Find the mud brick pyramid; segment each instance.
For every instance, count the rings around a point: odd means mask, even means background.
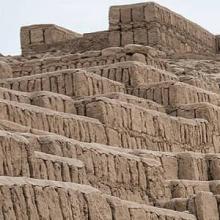
[[[220,55],[220,37],[210,33],[198,25],[167,9],[154,3],[149,3],[111,7],[109,15],[109,30],[95,33],[79,34],[54,25],[35,25],[21,28],[21,40],[22,56],[0,56],[0,220],[219,220],[220,210]]]

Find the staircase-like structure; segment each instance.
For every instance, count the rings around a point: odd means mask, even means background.
[[[154,3],[146,3],[137,5],[115,6],[110,9],[110,30],[82,35],[54,25],[35,25],[21,28],[21,36],[22,56],[0,57],[0,219],[5,220],[155,220],[219,220],[220,207],[220,64],[218,55],[220,42],[219,37],[213,35],[199,26],[172,12]]]

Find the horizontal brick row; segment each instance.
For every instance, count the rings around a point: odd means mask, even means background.
[[[29,76],[5,80],[0,83],[1,86],[11,89],[26,92],[43,91],[48,91],[65,95],[70,96],[86,96],[99,94],[111,92],[123,92],[125,87],[121,84],[99,76],[82,70],[64,70],[60,71]]]
[[[10,101],[14,101],[20,103],[24,103],[34,105],[41,107],[44,107],[49,109],[67,113],[74,113],[76,112],[74,108],[73,99],[67,96],[47,91],[32,92],[26,93],[28,92],[22,92],[14,90],[4,88],[0,88],[0,97],[1,99],[5,99]]]
[[[171,189],[173,199],[174,198],[186,198],[192,195],[196,194],[201,191],[210,192],[211,192],[216,195],[219,194],[219,186],[220,182],[219,180],[209,181],[204,181],[186,180],[170,180],[172,181],[168,181]]]
[[[105,134],[105,130],[102,124],[97,120],[85,117],[75,115],[71,114],[63,113],[50,110],[45,111],[45,109],[36,106],[32,106],[27,104],[12,102],[5,100],[0,100],[0,117],[1,119],[17,123],[21,125],[31,127],[29,128],[55,133],[78,140],[86,142],[90,142],[107,143]]]
[[[164,81],[173,80],[177,80],[177,78],[174,74],[164,71],[166,70],[161,70],[152,66],[144,64],[139,62],[130,61],[128,62],[122,62],[114,64],[102,66],[93,67],[87,68],[87,71],[97,74],[110,79],[114,81],[117,81],[122,83],[128,86],[137,86],[137,85],[153,83]]]
[[[122,93],[110,93],[106,94],[103,94],[99,96],[104,97],[111,99],[115,99],[124,102],[139,106],[148,109],[155,110],[160,112],[164,112],[164,114],[166,110],[165,110],[164,106],[161,105],[157,103],[150,100],[141,98],[134,96]],[[77,101],[76,102],[77,104]]]
[[[121,146],[127,148],[138,148],[161,151],[187,151],[187,150],[199,152],[215,152],[218,148],[214,145],[213,140],[212,127],[206,120],[200,119],[194,120],[172,117],[160,112],[149,110],[127,103],[100,97],[92,97],[76,102],[76,109],[77,113],[85,116],[98,119],[101,123],[105,125],[107,129],[106,132],[110,146]]]
[[[103,192],[120,198],[143,203],[155,202],[157,198],[162,198],[165,194],[165,189],[162,183],[164,180],[162,168],[160,164],[153,160],[149,160],[121,152],[120,149],[108,149],[108,146],[92,144],[88,144],[67,139],[60,136],[44,135],[40,136],[30,135],[29,136],[16,134],[14,137],[11,133],[1,131],[0,141],[1,155],[0,174],[3,176],[20,176],[29,177],[46,180],[51,180],[67,182],[72,182],[90,185],[99,189]]]
[[[174,116],[180,117],[191,118],[201,118],[205,119],[210,122],[213,126],[214,131],[218,134],[220,133],[220,125],[219,121],[220,117],[220,107],[209,103],[207,102],[200,102],[202,103],[188,104],[180,105],[175,108],[172,109],[169,113]]]
[[[158,68],[162,69],[166,69],[166,63],[162,60],[156,58],[160,57],[161,52],[153,48],[140,46],[131,45],[124,47],[112,47],[104,49],[101,51],[88,51],[82,54],[76,53],[78,54],[66,54],[68,55],[50,57],[42,59],[28,60],[17,62],[11,65],[13,72],[13,77],[19,77],[55,71],[67,69],[86,68],[94,66],[98,66],[111,64],[121,62],[134,60],[135,61],[140,61],[139,56],[135,56],[138,54],[143,57],[142,61],[148,65],[152,65]]]
[[[189,152],[182,152],[178,153],[168,152],[159,152],[144,150],[126,150],[127,153],[136,154],[134,155],[140,156],[144,158],[156,160],[157,162],[161,163],[164,171],[165,178],[169,180],[173,179],[198,180],[204,181],[211,180],[219,180],[220,178],[219,172],[220,166],[220,155],[215,153],[216,154],[205,154]]]
[[[220,98],[219,94],[215,93],[192,86],[182,82],[166,81],[168,82],[155,83],[150,85],[146,85],[135,87],[137,88],[129,89],[128,92],[129,94],[143,98],[149,99],[154,101],[165,106],[167,109],[177,106],[181,104],[186,104],[202,102],[208,102],[215,105],[219,105],[219,102]]]
[[[95,189],[86,185],[81,185],[70,183],[64,183],[60,182],[36,180],[37,179],[22,178],[0,177],[0,194],[6,198],[0,201],[0,207],[4,207],[0,211],[0,215],[2,219],[10,219],[14,220],[19,219],[52,219],[56,220],[71,219],[89,219],[94,220],[101,219],[110,220],[122,218],[129,220],[139,219],[137,218],[159,220],[161,217],[166,220],[172,219],[175,220],[196,220],[195,216],[185,213],[176,212],[171,210],[162,209],[121,200],[114,197],[106,196]]]

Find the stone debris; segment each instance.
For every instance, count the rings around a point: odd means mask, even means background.
[[[21,42],[22,56],[1,56],[0,63],[0,220],[24,220],[28,219],[45,220],[157,220],[219,220],[220,212],[220,60],[220,37],[212,34],[196,24],[173,12],[155,3],[147,2],[141,4],[114,6],[109,9],[109,30],[92,33],[80,34],[52,24],[26,26],[21,28]]]

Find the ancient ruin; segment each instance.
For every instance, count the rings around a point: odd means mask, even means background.
[[[220,210],[220,57],[220,36],[216,36],[194,23],[160,5],[150,2],[148,3],[111,7],[109,14],[109,30],[95,33],[79,34],[52,24],[21,27],[21,40],[22,56],[0,56],[0,216],[0,220],[219,220]]]

